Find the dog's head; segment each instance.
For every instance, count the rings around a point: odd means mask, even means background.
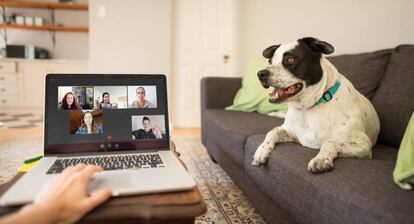
[[[263,87],[266,88],[273,87],[274,89],[269,95],[269,102],[276,103],[286,102],[295,100],[297,94],[304,90],[308,87],[318,83],[321,80],[323,72],[321,64],[321,60],[322,54],[331,54],[334,50],[333,46],[326,42],[310,37],[305,37],[289,44],[275,45],[269,47],[263,51],[263,56],[269,60],[269,66],[265,69],[259,71],[257,75]]]

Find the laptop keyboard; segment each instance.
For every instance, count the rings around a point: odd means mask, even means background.
[[[57,174],[62,172],[66,168],[77,164],[82,163],[89,165],[94,165],[101,166],[105,170],[115,170],[134,169],[157,168],[166,167],[158,153],[153,154],[149,153],[150,154],[128,155],[119,155],[103,156],[91,157],[93,156],[70,158],[58,158],[54,163],[48,170],[45,174]]]

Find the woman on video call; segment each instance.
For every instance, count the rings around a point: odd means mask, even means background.
[[[103,130],[101,126],[98,126],[96,125],[94,119],[93,121],[93,116],[92,112],[89,111],[84,113],[83,121],[82,122],[82,126],[77,130],[76,134],[103,134]]]
[[[102,100],[103,101],[99,102],[99,96],[97,100],[96,98],[95,105],[95,109],[117,109],[117,104],[115,103],[111,103],[110,100],[110,94],[108,92],[104,92],[102,95]]]
[[[158,127],[150,128],[150,120],[148,117],[144,116],[142,120],[142,124],[144,128],[145,129],[139,129],[137,130],[132,132],[133,138],[134,139],[158,139],[162,138],[162,136],[161,132]]]
[[[74,93],[70,92],[66,93],[61,101],[58,105],[58,109],[62,110],[75,110],[80,109],[80,107],[76,100]]]
[[[136,100],[132,102],[129,106],[129,108],[153,108],[155,107],[152,103],[145,99],[145,91],[144,87],[137,87],[136,92]]]

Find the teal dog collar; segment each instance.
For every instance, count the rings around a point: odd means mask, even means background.
[[[325,92],[324,93],[322,96],[312,107],[314,107],[320,104],[328,102],[332,99],[334,94],[336,93],[340,86],[340,82],[339,81],[335,81],[337,82]]]

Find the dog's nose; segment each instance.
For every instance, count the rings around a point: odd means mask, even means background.
[[[258,77],[260,81],[266,81],[268,78],[270,74],[270,72],[266,69],[262,69],[264,70],[260,70],[257,74]]]

